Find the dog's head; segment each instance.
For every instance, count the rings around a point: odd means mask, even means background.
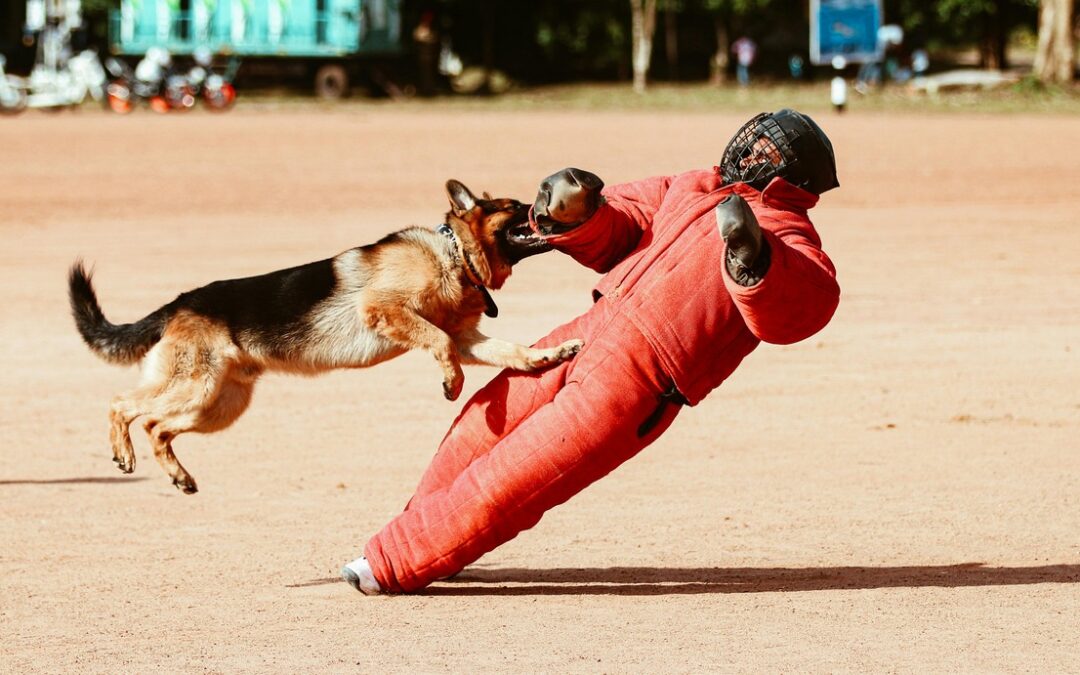
[[[451,179],[445,184],[451,207],[446,219],[461,243],[463,254],[485,287],[499,289],[511,274],[512,266],[526,257],[551,250],[552,246],[533,231],[528,222],[529,206],[511,198],[493,199],[487,192],[483,193],[483,198],[478,198],[461,182]]]

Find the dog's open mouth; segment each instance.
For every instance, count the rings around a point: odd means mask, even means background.
[[[527,219],[525,221],[511,226],[507,228],[506,236],[509,243],[520,246],[532,247],[536,246],[543,247],[547,250],[551,248],[551,244],[533,230]]]
[[[503,240],[507,256],[511,263],[515,263],[526,257],[552,250],[552,245],[531,229],[527,216],[520,221],[507,225],[503,231]]]

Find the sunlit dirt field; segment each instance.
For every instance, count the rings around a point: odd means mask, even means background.
[[[567,165],[591,169],[610,183],[715,164],[743,113],[495,112],[351,105],[335,111],[240,108],[227,115],[113,117],[94,111],[0,119],[0,672],[596,672],[987,671],[1076,672],[1080,665],[1080,117],[817,115],[836,146],[842,185],[811,214],[837,267],[844,298],[833,322],[819,336],[790,347],[761,346],[709,400],[684,413],[657,444],[458,576],[415,596],[366,598],[338,580],[338,570],[404,503],[460,405],[442,399],[440,371],[429,354],[413,353],[371,369],[310,378],[270,375],[260,382],[252,407],[234,427],[215,435],[183,435],[174,446],[201,489],[189,497],[172,488],[136,423],[137,470],[125,477],[111,463],[106,413],[110,396],[135,384],[136,370],[106,365],[83,347],[68,313],[64,274],[78,255],[96,265],[99,296],[110,320],[134,321],[192,286],[321,259],[410,224],[436,225],[445,209],[444,180],[455,176],[475,189],[530,200],[541,177]],[[528,343],[587,308],[595,274],[556,253],[526,260],[498,297],[502,315],[483,321],[488,333]],[[495,372],[468,367],[466,397]]]

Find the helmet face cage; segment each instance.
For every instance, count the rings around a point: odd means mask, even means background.
[[[774,113],[761,113],[742,126],[726,147],[719,167],[725,183],[741,182],[763,191],[772,179],[780,177],[796,187],[817,195],[839,186],[836,171],[835,157],[832,145],[825,133],[807,116],[794,110],[785,108]]]
[[[763,112],[749,122],[746,122],[731,140],[724,152],[724,158],[720,163],[720,169],[724,176],[725,183],[745,183],[759,190],[764,189],[772,179],[778,176],[785,177],[791,175],[799,159],[792,145],[799,136],[798,131],[789,129],[785,131],[770,112]]]
[[[793,167],[799,162],[791,144],[799,137],[798,131],[782,129],[771,113],[761,113],[742,126],[726,147],[721,163],[722,177],[726,183],[743,182],[761,191],[774,177],[791,175]]]

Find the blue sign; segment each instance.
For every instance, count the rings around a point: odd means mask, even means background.
[[[837,56],[843,57],[849,64],[880,60],[883,51],[878,39],[878,31],[882,22],[882,0],[811,0],[811,12],[810,59],[815,65],[828,64]]]

